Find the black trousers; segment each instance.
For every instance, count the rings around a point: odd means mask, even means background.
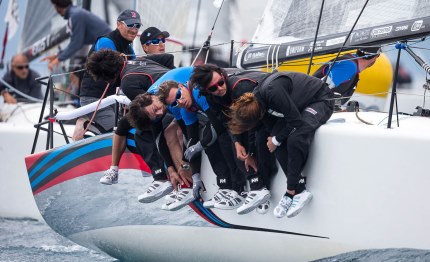
[[[154,180],[158,181],[162,180],[166,180],[168,179],[165,168],[164,163],[155,143],[152,132],[151,130],[136,130],[135,137],[136,146],[141,156],[151,170]]]
[[[329,119],[333,112],[333,102],[331,93],[328,89],[328,92],[318,92],[322,94],[315,98],[315,102],[311,103],[302,111],[301,115],[303,123],[301,127],[297,128],[280,146],[278,146],[274,153],[279,163],[287,178],[287,190],[296,190],[296,193],[299,193],[305,189],[305,180],[301,174],[307,160],[311,143],[314,137],[316,130]]]
[[[243,174],[246,174],[246,178],[249,182],[250,186],[250,190],[259,190],[265,187],[270,190],[270,180],[271,176],[277,173],[276,159],[274,155],[270,153],[267,147],[266,143],[269,133],[265,127],[261,125],[259,128],[253,130],[255,135],[255,141],[249,141],[249,132],[242,133],[240,141],[241,145],[245,147],[248,153],[251,146],[255,148],[255,153],[254,157],[256,158],[258,172],[254,172],[251,167],[248,173],[245,168],[244,161],[238,159],[236,153],[234,146],[235,158],[238,166]],[[254,145],[250,145],[249,143],[254,143]]]
[[[217,138],[215,142],[205,148],[205,152],[207,156],[213,170],[217,177],[217,185],[222,189],[232,189],[238,192],[241,192],[245,183],[244,176],[237,166],[234,153],[232,147],[232,141],[230,136],[227,131],[221,134],[217,135]],[[206,137],[212,135],[207,133],[215,131],[210,127],[210,123],[208,122],[201,128],[202,132],[201,135]]]

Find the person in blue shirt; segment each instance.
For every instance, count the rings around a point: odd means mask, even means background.
[[[339,110],[341,105],[346,104],[349,99],[353,94],[359,81],[359,74],[366,69],[372,66],[376,61],[380,53],[380,47],[367,47],[358,49],[355,54],[346,54],[338,58],[333,64],[333,60],[321,67],[312,75],[318,78],[322,79],[326,78],[326,82],[335,95],[341,101],[336,105]]]
[[[45,57],[42,61],[49,61],[48,67],[50,71],[60,63],[70,58],[85,45],[90,45],[94,43],[98,37],[109,33],[111,30],[108,24],[94,14],[84,9],[73,5],[71,0],[51,0],[57,13],[64,17],[64,19],[68,20],[67,27],[70,32],[70,42],[65,49],[61,50],[58,54]]]
[[[217,176],[217,182],[219,190],[212,199],[204,203],[204,207],[213,207],[223,209],[236,209],[244,203],[244,198],[239,194],[242,190],[242,186],[236,182],[238,182],[237,174],[240,174],[234,161],[226,161],[234,159],[231,138],[226,134],[219,136],[222,123],[218,121],[211,111],[204,97],[194,97],[188,88],[185,81],[179,81],[176,77],[175,81],[166,81],[161,84],[158,91],[158,95],[161,102],[165,103],[176,118],[181,118],[184,122],[187,129],[183,131],[187,136],[187,149],[185,152],[185,158],[190,161],[193,174],[193,194],[196,199],[200,198],[199,190],[204,188],[200,175],[201,156],[200,152],[204,149],[214,172]],[[188,70],[188,80],[193,68],[191,66]],[[222,198],[222,201],[216,201],[216,198]]]
[[[132,43],[136,36],[141,25],[140,15],[136,11],[127,9],[121,12],[117,19],[117,26],[116,30],[98,38],[90,50],[88,56],[89,56],[94,52],[103,49],[109,49],[117,51],[123,54],[129,59],[135,59],[135,53],[132,46]],[[98,101],[103,98],[112,95],[116,93],[116,88],[120,84],[117,82],[111,83],[108,87],[106,82],[102,80],[95,81],[88,72],[84,72],[80,88],[80,102],[82,106]],[[89,123],[92,114],[78,119],[74,133],[73,138],[75,141],[83,138],[84,127],[89,124],[96,128],[90,130],[98,134],[112,131],[115,124],[115,107],[113,105],[108,107],[98,110],[92,123]]]

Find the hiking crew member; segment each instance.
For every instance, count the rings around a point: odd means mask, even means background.
[[[121,88],[126,96],[132,101],[140,94],[146,93],[151,85],[170,69],[150,59],[165,61],[173,60],[172,54],[159,54],[142,58],[138,61],[125,61],[123,57],[117,52],[110,50],[101,50],[92,54],[89,58],[87,65],[88,71],[97,79],[101,79],[110,82],[120,79]],[[155,145],[150,123],[145,123],[145,125],[140,127],[135,134],[136,145],[140,153],[145,161],[151,169],[154,180],[146,193],[138,197],[138,201],[146,203],[155,201],[172,191],[172,184],[168,179],[167,175],[164,168],[164,164]],[[121,118],[113,138],[112,159],[112,165],[109,169],[105,171],[104,175],[100,180],[101,183],[110,185],[118,182],[118,164],[126,146],[126,138],[132,128],[127,114],[126,117]],[[176,172],[179,168],[180,163],[175,167],[169,153],[168,159],[166,156],[166,163],[167,167],[173,166],[173,170],[169,172],[170,178],[174,182],[175,190],[179,180],[182,184],[183,179],[179,178]],[[175,149],[171,149],[172,155],[176,162],[182,158],[182,150],[180,147]],[[173,120],[173,116],[162,121],[168,124]],[[148,106],[152,104],[150,100],[146,99],[142,103]],[[177,139],[176,134],[173,134],[168,140]],[[153,122],[159,119],[152,118]],[[179,173],[180,177],[185,174]],[[165,149],[168,153],[170,149]]]
[[[180,113],[174,113],[175,117],[182,118],[186,126],[185,134],[187,134],[187,146],[188,148],[185,152],[185,158],[191,162],[191,167],[193,174],[193,192],[195,200],[200,198],[200,189],[205,189],[200,175],[201,157],[201,152],[204,148],[212,168],[217,177],[217,183],[219,187],[225,191],[233,203],[226,203],[222,206],[214,206],[215,202],[206,207],[215,207],[223,209],[234,209],[242,205],[244,200],[238,193],[243,187],[233,183],[236,179],[232,178],[236,173],[237,168],[234,161],[226,161],[226,159],[232,159],[234,156],[231,150],[231,142],[225,141],[225,137],[217,137],[217,131],[220,126],[213,125],[208,121],[207,116],[211,114],[204,98],[196,100],[192,97],[190,90],[184,84],[191,74],[193,67],[176,69],[182,71],[182,79],[176,78],[169,78],[179,81],[167,81],[160,85],[158,93],[160,100],[168,106],[169,110]],[[166,74],[162,80],[168,79]]]
[[[292,217],[298,214],[311,199],[312,195],[305,187],[305,178],[301,173],[306,163],[311,142],[317,128],[326,122],[330,117],[333,111],[332,91],[320,79],[300,73],[287,72],[289,73],[272,73],[257,86],[252,93],[246,93],[236,100],[231,107],[229,126],[230,131],[234,134],[240,134],[253,128],[261,121],[271,134],[267,139],[267,146],[270,152],[274,153],[287,178],[287,191],[274,210],[274,215],[279,218],[285,216]]]
[[[237,164],[247,176],[250,186],[250,191],[247,196],[245,204],[238,208],[238,214],[245,214],[257,208],[258,213],[264,214],[267,210],[263,210],[263,203],[270,204],[269,199],[271,195],[268,189],[270,184],[269,175],[277,173],[275,157],[268,150],[266,144],[267,132],[263,125],[259,125],[248,132],[238,135],[233,136],[236,155],[238,160]],[[254,88],[270,74],[259,71],[246,71],[238,69],[222,69],[216,65],[207,64],[195,66],[191,80],[192,87],[194,96],[205,96],[210,107],[227,127],[227,115],[232,102],[245,93],[253,92]]]

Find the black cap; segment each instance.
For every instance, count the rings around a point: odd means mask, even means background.
[[[141,24],[140,16],[138,12],[134,10],[127,9],[127,10],[122,11],[118,17],[117,21],[122,21],[128,25],[137,24]]]
[[[362,57],[365,59],[371,59],[376,56],[380,54],[381,50],[381,48],[379,47],[365,47],[357,49],[357,53],[356,51],[357,56]]]
[[[158,38],[158,36],[163,35],[164,38],[167,38],[171,35],[166,31],[160,31],[158,28],[154,27],[149,27],[143,31],[140,37],[140,41],[142,45],[151,40]]]

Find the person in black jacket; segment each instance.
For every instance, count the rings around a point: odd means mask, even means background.
[[[258,213],[263,214],[269,209],[262,208],[270,205],[269,176],[277,171],[275,158],[267,149],[265,140],[268,134],[261,124],[245,134],[233,136],[235,153],[238,161],[237,165],[242,172],[247,174],[247,179],[249,183],[251,191],[247,194],[247,198],[244,205],[238,208],[238,214],[246,214],[256,208]],[[226,127],[228,119],[226,117],[228,114],[229,108],[235,99],[239,98],[242,94],[252,92],[259,82],[266,78],[269,74],[261,71],[243,70],[232,68],[223,69],[218,66],[209,64],[195,66],[190,81],[193,88],[193,95],[197,96],[201,95],[205,97],[212,111],[216,112],[219,119]]]
[[[317,78],[300,73],[290,72],[272,74],[259,83],[252,93],[246,93],[237,99],[230,108],[229,130],[234,134],[240,134],[253,128],[261,121],[271,134],[267,138],[267,146],[270,152],[275,154],[287,178],[287,191],[274,210],[274,215],[279,218],[296,216],[312,198],[312,194],[305,187],[305,178],[301,174],[307,160],[310,145],[315,133],[316,129],[327,121],[333,112],[333,94],[327,85]]]
[[[29,68],[29,62],[27,56],[23,54],[18,54],[13,56],[11,60],[11,69],[7,71],[3,77],[3,80],[12,87],[26,95],[39,99],[43,99],[41,84],[34,80],[39,77],[38,73]],[[14,90],[10,90],[4,83],[0,83],[0,91],[4,99],[4,103],[14,104],[19,100],[25,100],[25,98],[18,93],[14,92]]]

